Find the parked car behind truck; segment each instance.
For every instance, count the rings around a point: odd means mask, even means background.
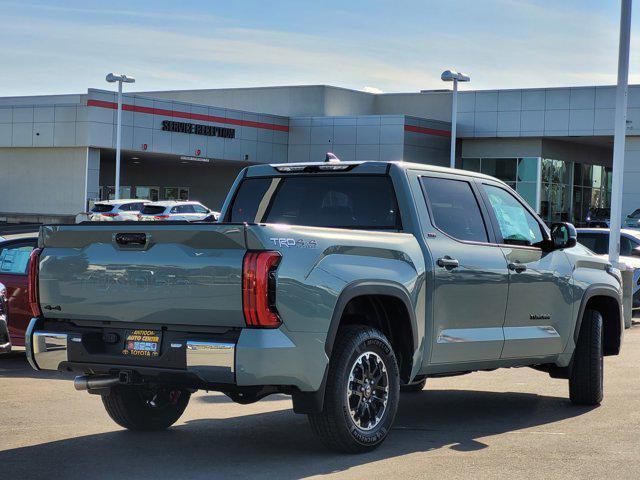
[[[108,414],[122,427],[134,430],[162,430],[178,420],[196,389],[221,391],[238,403],[250,403],[276,392],[291,394],[295,412],[308,414],[312,430],[332,449],[348,452],[369,451],[382,443],[393,426],[401,388],[422,388],[425,378],[507,367],[529,366],[568,380],[571,402],[596,406],[603,398],[603,355],[617,355],[622,339],[620,274],[608,262],[576,248],[576,233],[569,223],[554,224],[550,230],[512,189],[494,178],[475,173],[407,163],[337,162],[254,166],[242,170],[225,201],[220,224],[150,223],[133,225],[89,224],[42,227],[29,278],[33,315],[28,334],[28,357],[35,369],[77,371],[76,388],[100,394]]]
[[[38,239],[36,233],[8,234],[5,240],[0,242],[0,283],[4,284],[6,304],[4,310],[8,344],[5,350],[18,349],[24,348],[25,334],[32,316],[27,294],[28,283],[27,273],[30,255],[33,249],[37,247]],[[4,336],[0,331],[0,344],[2,344]],[[4,328],[0,324],[0,329]]]

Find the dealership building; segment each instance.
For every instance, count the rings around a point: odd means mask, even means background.
[[[377,94],[328,86],[290,86],[282,87],[157,91],[123,95],[121,198],[196,199],[218,211],[233,180],[244,166],[264,163],[321,162],[329,150],[343,160],[405,161],[448,166],[450,151],[451,90]],[[496,176],[513,186],[547,221],[569,220],[581,225],[589,209],[610,206],[615,86],[464,91],[458,97],[457,167]],[[0,221],[69,221],[97,200],[109,198],[114,192],[117,98],[113,92],[91,88],[84,94],[0,98]],[[640,207],[640,86],[629,87],[623,206],[624,215]]]

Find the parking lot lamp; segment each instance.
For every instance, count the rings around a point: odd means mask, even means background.
[[[618,69],[615,112],[612,184],[610,219],[609,252],[609,260],[616,267],[618,266],[620,249],[620,233],[622,218],[622,197],[626,126],[629,58],[632,0],[621,0],[621,16],[620,23]]]
[[[116,200],[120,198],[120,161],[121,139],[121,122],[122,100],[122,83],[135,83],[135,78],[121,74],[108,73],[105,80],[110,83],[118,82],[117,118],[116,139],[116,154],[115,187],[114,197]]]
[[[457,102],[458,82],[469,82],[470,78],[469,76],[454,70],[446,70],[441,75],[441,80],[448,82],[453,82],[452,106],[451,121],[451,141],[450,164],[450,168],[455,168],[456,142],[457,111]]]

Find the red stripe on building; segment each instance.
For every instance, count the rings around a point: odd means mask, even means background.
[[[271,124],[263,122],[259,122],[208,115],[176,111],[156,108],[139,106],[127,104],[122,105],[123,110],[141,113],[193,120],[219,123],[256,128],[281,131],[285,132],[289,132],[289,127],[284,125]],[[102,108],[117,109],[117,103],[98,100],[87,100],[87,106],[90,106]]]
[[[410,125],[405,124],[404,129],[405,131],[424,134],[431,135],[446,137],[451,137],[451,133],[450,131],[421,127]]]

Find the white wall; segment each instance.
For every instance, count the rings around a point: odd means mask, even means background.
[[[316,86],[295,86],[215,89],[164,91],[141,92],[140,94],[155,98],[160,98],[223,108],[241,110],[287,116],[292,115],[306,116],[311,115],[324,115],[325,101],[325,86],[318,85]]]
[[[0,148],[0,213],[56,215],[74,215],[84,210],[85,196],[87,148]]]

